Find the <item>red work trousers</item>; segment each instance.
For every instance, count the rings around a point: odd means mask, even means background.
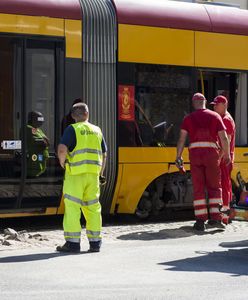
[[[220,167],[219,152],[216,148],[195,148],[189,150],[189,154],[193,187],[193,192],[194,200],[193,202],[195,215],[196,219],[206,221],[209,217],[213,220],[222,220],[222,215],[219,210],[220,206],[222,203],[221,175]],[[208,197],[208,204],[206,198],[206,193]]]
[[[221,174],[221,180],[222,190],[223,206],[230,208],[230,203],[232,199],[232,189],[231,176],[231,172],[233,168],[233,163],[229,163],[228,165],[223,161],[222,160],[220,164]],[[227,224],[228,224],[228,217],[225,213],[223,216],[223,220],[222,221]]]

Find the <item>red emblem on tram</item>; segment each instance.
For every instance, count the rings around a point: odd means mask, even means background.
[[[135,89],[134,86],[119,85],[118,93],[119,103],[119,120],[133,121],[135,117],[134,112],[134,93]]]

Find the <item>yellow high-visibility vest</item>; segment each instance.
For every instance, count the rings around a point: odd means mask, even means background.
[[[75,175],[79,174],[88,173],[100,174],[102,163],[102,149],[101,145],[102,139],[102,133],[100,128],[88,122],[80,122],[71,125],[75,128],[74,129],[76,134],[76,145],[72,152],[67,153],[66,168],[66,172],[71,175]]]

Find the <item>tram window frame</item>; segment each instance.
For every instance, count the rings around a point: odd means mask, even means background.
[[[197,91],[202,92],[205,96],[207,100],[207,108],[214,109],[209,103],[213,101],[214,98],[218,95],[223,95],[230,99],[229,104],[229,111],[234,118],[235,114],[235,108],[237,84],[238,72],[231,72],[228,70],[220,70],[198,69],[197,86]]]
[[[26,83],[28,86],[31,82],[31,88],[29,89],[26,88],[26,107],[30,107],[31,111],[38,111],[42,113],[45,119],[44,125],[44,129],[49,138],[51,142],[50,147],[54,148],[54,130],[51,130],[54,126],[49,123],[55,124],[54,116],[55,108],[55,66],[55,57],[52,50],[46,49],[27,48],[26,53],[27,66],[26,64],[27,71],[26,73],[28,77]],[[41,69],[41,59],[43,62],[42,70]],[[46,59],[47,63],[43,63]],[[45,75],[42,76],[41,72]],[[28,114],[28,111],[25,113]]]
[[[248,84],[247,73],[246,71],[219,69],[202,69],[204,68],[196,70],[198,71],[197,86],[199,91],[205,94],[207,101],[207,108],[213,109],[213,106],[208,104],[213,100],[215,96],[223,94],[228,98],[229,102],[228,112],[231,114],[236,124],[236,146],[240,147],[248,145],[248,108],[247,104],[248,100],[247,90]],[[217,86],[216,82],[216,78],[221,76],[229,77],[229,85],[228,89],[225,88],[222,81],[222,86]],[[202,78],[201,80],[200,72],[202,72]],[[209,83],[210,78],[212,82]]]
[[[195,86],[194,81],[195,76],[194,72],[194,68],[190,67],[147,64],[135,64],[121,63],[118,69],[119,81],[119,85],[126,84],[135,86],[135,99],[138,103],[135,107],[135,120],[131,121],[119,120],[119,147],[158,147],[171,146],[175,147],[176,145],[180,130],[180,126],[183,119],[191,110],[191,102],[192,92]],[[163,103],[154,107],[155,115],[149,108],[148,101],[140,101],[142,92],[147,94],[151,94],[155,102],[157,97],[158,101]],[[162,119],[161,108],[165,107],[164,112],[168,106],[171,111]],[[164,90],[168,101],[162,101]],[[142,80],[142,71],[145,78]],[[144,119],[151,118],[150,122]],[[183,75],[185,80],[181,80]],[[181,109],[178,113],[178,107]],[[179,106],[178,105],[178,103],[183,103]],[[177,101],[174,100],[176,96]],[[149,84],[149,80],[152,82]]]
[[[228,109],[236,123],[236,146],[247,146],[248,144],[248,79],[246,71],[223,69],[199,68],[176,66],[161,66],[164,67],[183,69],[190,69],[191,75],[191,87],[189,90],[190,95],[189,98],[189,106],[185,114],[193,111],[192,105],[190,100],[194,92],[201,92],[205,94],[209,104],[217,94],[222,92],[221,88],[210,93],[206,90],[213,88],[205,81],[205,90],[199,83],[201,80],[199,75],[199,71],[211,73],[214,76],[221,74],[233,77],[231,80],[233,85],[235,85],[232,91],[232,98],[231,107]],[[140,134],[137,128],[137,111],[136,114],[136,118],[134,122],[130,122],[122,120],[118,122],[118,147],[145,147],[149,146],[153,147],[160,146],[176,146],[176,138],[174,139],[174,143],[166,142],[165,144],[161,143],[160,145],[156,144],[142,144],[140,141]],[[146,86],[137,84],[137,66],[153,66],[160,69],[161,65],[138,64],[132,63],[118,63],[118,81],[119,85],[132,85],[135,89],[135,100],[137,100],[137,88],[142,88],[145,92]],[[178,124],[182,123],[183,116],[178,118]],[[213,109],[208,103],[206,108]],[[179,127],[177,133],[177,137],[179,133]]]
[[[57,38],[47,37],[49,38],[33,36],[31,37],[26,37],[26,43],[24,51],[27,58],[28,51],[32,49],[45,50],[43,51],[49,50],[53,51],[54,77],[53,75],[54,82],[53,87],[54,85],[53,95],[54,99],[53,103],[54,121],[53,119],[54,124],[53,129],[52,138],[50,138],[51,143],[49,148],[49,152],[54,152],[55,148],[58,143],[60,139],[60,121],[64,113],[64,108],[65,96],[64,85],[65,81],[64,77],[65,63],[66,58],[65,55],[65,42],[64,38]],[[26,74],[26,80],[28,77],[28,70],[25,70]],[[28,111],[26,111],[26,120],[27,118]],[[46,116],[44,115],[46,123]],[[28,82],[25,83],[28,84]]]
[[[237,84],[237,96],[235,100],[236,102],[235,114],[234,118],[236,127],[236,137],[235,141],[237,147],[241,147],[248,146],[248,73],[246,72],[239,72],[239,76]],[[244,131],[243,128],[247,128]]]
[[[19,45],[21,51],[18,55],[22,55],[21,64],[18,68],[24,68],[24,57],[27,46],[30,43],[35,46],[46,49],[50,49],[54,48],[47,45],[52,41],[55,45],[55,92],[55,97],[54,110],[56,110],[55,118],[54,135],[54,145],[57,145],[59,142],[61,134],[60,129],[60,120],[64,117],[65,113],[65,65],[66,61],[65,50],[65,38],[63,37],[42,36],[38,35],[32,35],[9,33],[1,33],[0,37],[4,37],[9,39],[13,39],[15,43]],[[20,76],[25,76],[25,70],[22,70],[23,74],[18,74],[19,77],[12,79],[15,81],[13,93],[13,102],[15,95],[20,94],[23,99],[25,96],[25,91],[21,91],[22,81],[23,80]],[[20,138],[20,128],[26,125],[27,120],[23,120],[22,124],[16,125],[13,127],[15,140]],[[19,106],[14,106],[14,112],[13,116],[15,120],[18,119],[20,114],[23,113],[23,103],[19,103]],[[59,106],[59,110],[57,109]]]
[[[25,131],[27,120],[26,90],[27,80],[26,56],[27,45],[30,43],[37,46],[41,49],[49,49],[49,44],[53,45],[54,53],[54,95],[54,109],[55,115],[53,145],[53,149],[50,149],[53,155],[48,157],[53,159],[49,165],[52,169],[47,174],[47,180],[50,182],[54,179],[56,183],[55,193],[60,185],[61,176],[59,166],[55,157],[55,145],[57,145],[60,137],[60,121],[64,115],[65,89],[65,54],[65,38],[30,35],[14,34],[10,34],[2,33],[0,37],[9,39],[16,47],[13,53],[13,65],[12,69],[13,83],[13,100],[14,108],[12,113],[13,125],[13,135],[4,137],[10,140],[22,140],[21,151],[17,150],[5,150],[3,159],[7,159],[7,165],[4,169],[14,171],[10,174],[3,174],[2,179],[8,184],[6,179],[10,180],[10,186],[14,181],[13,188],[15,195],[10,200],[9,196],[6,201],[8,201],[8,207],[20,208],[23,204],[25,207],[58,206],[60,201],[59,197],[50,196],[44,195],[42,202],[37,202],[37,198],[30,202],[30,192],[26,193],[25,187],[31,187],[30,181],[36,184],[40,182],[42,191],[46,192],[42,186],[44,178],[39,181],[39,178],[33,179],[27,179],[26,174],[27,162],[25,153],[27,149],[27,141]],[[55,173],[59,175],[60,179],[53,177]],[[5,203],[3,202],[4,207]]]

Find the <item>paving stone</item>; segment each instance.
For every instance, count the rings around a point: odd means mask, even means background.
[[[4,228],[4,235],[8,235],[14,237],[14,238],[17,237],[18,234],[17,231],[13,230],[15,229],[10,228],[6,228],[5,230]]]

